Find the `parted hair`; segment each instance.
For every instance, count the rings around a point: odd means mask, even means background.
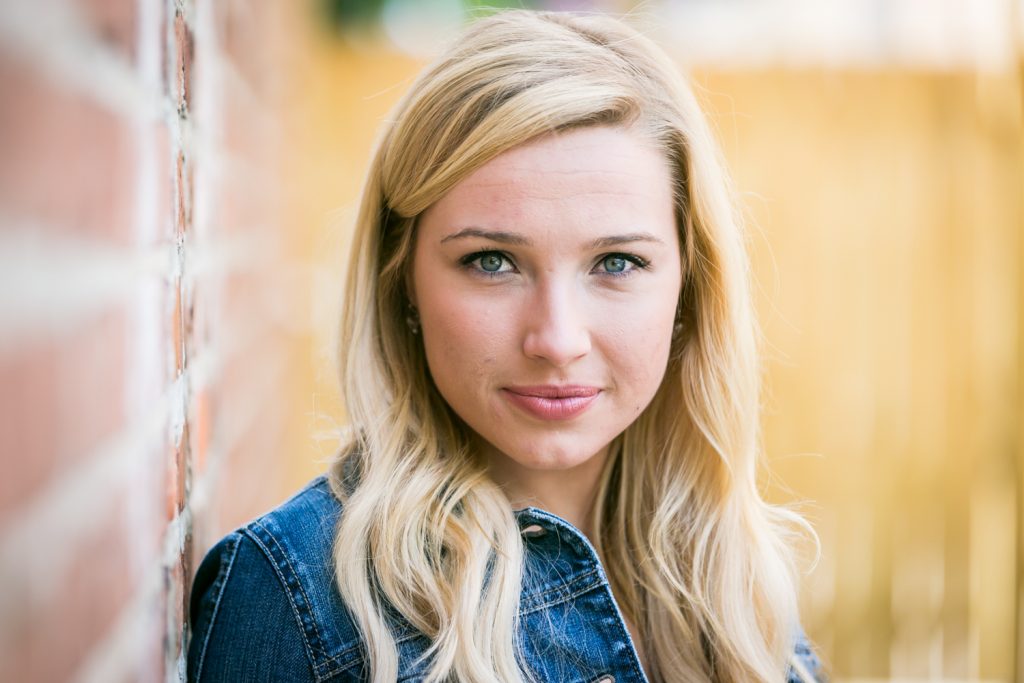
[[[648,407],[611,445],[594,507],[595,545],[622,609],[646,643],[651,680],[671,682],[776,683],[784,679],[798,622],[794,539],[812,531],[795,511],[766,503],[756,485],[761,448],[759,335],[752,309],[750,275],[739,212],[713,136],[691,89],[667,56],[644,35],[607,16],[515,10],[497,13],[473,22],[447,51],[425,69],[387,119],[369,168],[356,221],[339,334],[340,379],[352,436],[329,471],[332,488],[344,505],[334,551],[338,587],[365,643],[374,683],[394,682],[399,675],[392,609],[430,639],[428,681],[534,681],[521,653],[517,619],[523,575],[523,543],[509,500],[490,478],[466,428],[432,384],[421,338],[409,331],[406,285],[419,216],[462,179],[499,154],[546,134],[593,125],[628,127],[652,140],[671,164],[683,273],[679,304],[680,323],[662,384]]]

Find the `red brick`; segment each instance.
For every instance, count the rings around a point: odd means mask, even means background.
[[[155,166],[156,176],[157,201],[149,208],[154,218],[157,222],[157,228],[154,242],[165,244],[173,239],[175,227],[175,214],[172,208],[175,201],[175,192],[173,179],[175,170],[174,154],[171,148],[171,136],[166,123],[154,123],[150,131],[154,153],[152,162]]]
[[[77,6],[83,13],[94,33],[102,41],[124,56],[129,62],[133,62],[137,53],[136,25],[138,0],[79,0]]]
[[[188,601],[187,581],[189,562],[185,562],[191,553],[186,552],[165,569],[162,596],[164,613],[172,617],[167,623],[171,623],[175,626],[167,630],[163,643],[164,655],[164,661],[169,664],[174,662],[183,650],[183,625],[187,614],[186,605]]]
[[[165,519],[169,522],[184,509],[187,470],[186,465],[189,459],[189,427],[186,421],[181,438],[178,444],[171,448],[171,454],[168,460],[168,469],[166,474],[165,497]]]
[[[56,421],[53,416],[59,397],[60,378],[56,354],[44,347],[31,349],[0,358],[0,386],[4,386],[0,398],[0,450],[7,458],[4,476],[0,478],[0,519],[4,519],[25,500],[31,497],[57,470],[57,458],[60,430],[54,428]]]
[[[186,582],[185,587],[188,588],[188,581],[193,575],[195,566],[193,562],[194,554],[194,535],[191,524],[186,531],[181,558],[183,573],[183,578]],[[187,589],[182,597],[183,611],[187,614],[189,598]]]
[[[233,75],[225,73],[219,86],[222,90],[224,147],[228,154],[258,168],[271,169],[277,167],[272,162],[278,151],[280,137],[275,129],[279,124],[285,102],[284,77],[294,66],[289,65],[283,44],[273,30],[271,13],[252,13],[246,4],[234,0],[215,5],[215,27],[218,39],[224,48],[223,58],[230,64]]]
[[[223,146],[226,153],[249,167],[253,173],[261,172],[264,178],[273,179],[273,165],[268,163],[273,159],[277,149],[277,141],[274,136],[275,130],[274,118],[277,111],[272,102],[254,98],[242,82],[226,78],[222,85],[224,93],[222,110],[220,114],[223,118]],[[240,179],[239,185],[245,185],[254,198],[265,199],[264,193],[254,191],[249,178]]]
[[[77,554],[54,595],[41,596],[34,590],[23,591],[26,611],[19,623],[19,631],[11,641],[0,644],[0,658],[10,670],[2,679],[14,681],[48,681],[67,680],[82,664],[91,651],[105,638],[140,585],[141,570],[154,566],[158,556],[152,540],[134,538],[126,525],[117,522],[137,513],[122,502],[91,537],[73,539]],[[108,492],[101,495],[126,498],[124,492]],[[45,562],[46,558],[34,552],[35,561]],[[144,634],[140,634],[140,644],[144,642]]]
[[[159,683],[180,680],[176,674],[167,675],[164,665],[164,635],[166,620],[166,611],[160,601],[156,601],[152,606],[146,622],[143,626],[143,632],[133,641],[132,666],[126,673],[124,681],[134,683]]]
[[[269,428],[280,421],[282,432],[285,416],[272,413],[271,409],[273,402],[268,400],[260,416],[263,422],[263,428],[247,431],[231,453],[221,481],[223,485],[215,500],[221,533],[225,533],[246,523],[258,515],[270,509],[283,498],[268,482],[284,480],[287,454],[281,450],[282,436]]]
[[[208,346],[223,324],[224,314],[219,301],[204,293],[205,282],[194,282],[192,296],[193,302],[191,320],[191,336],[196,349]],[[210,292],[214,291],[211,287]]]
[[[214,30],[224,58],[230,62],[258,99],[268,102],[275,99],[280,89],[281,79],[287,69],[282,63],[283,49],[277,28],[284,17],[278,14],[279,9],[265,4],[262,12],[253,12],[249,4],[238,0],[225,0],[214,5]]]
[[[222,288],[221,293],[223,310],[228,312],[227,319],[221,323],[236,324],[244,326],[252,322],[246,318],[261,317],[266,317],[265,308],[267,302],[261,295],[261,291],[266,287],[267,274],[259,272],[257,268],[241,268],[225,276],[222,281]],[[233,342],[242,342],[236,338]]]
[[[191,540],[188,557],[189,565],[187,574],[190,586],[194,578],[195,573],[207,551],[215,544],[223,534],[221,530],[221,525],[216,522],[215,512],[209,508],[217,503],[211,498],[208,502],[208,507],[202,510],[196,510],[197,514],[192,521]]]
[[[9,94],[0,99],[0,204],[6,214],[31,218],[78,232],[119,242],[129,242],[132,233],[135,181],[133,128],[126,121],[79,95],[64,91],[22,64],[0,54],[0,91]]]
[[[204,388],[195,394],[190,408],[189,451],[193,477],[198,476],[205,472],[206,464],[206,458],[210,441],[211,395],[210,388]]]
[[[186,340],[182,314],[182,295],[180,283],[175,282],[173,286],[173,306],[170,323],[170,340],[174,356],[174,376],[179,376],[184,371],[185,363],[185,346]]]
[[[0,481],[0,519],[35,495],[46,482],[87,455],[103,440],[123,428],[126,417],[125,404],[126,358],[126,311],[115,308],[84,324],[77,330],[59,339],[49,339],[12,352],[0,359],[0,385],[4,388],[0,398],[0,452],[12,455]]]
[[[173,77],[173,91],[180,109],[187,110],[194,109],[194,103],[192,99],[193,64],[194,58],[194,37],[184,18],[179,11],[175,11],[174,21],[174,36],[175,70]]]
[[[192,213],[194,169],[192,163],[186,159],[184,153],[179,152],[176,159],[176,184],[178,189],[176,200],[176,217],[175,228],[177,234],[184,234],[192,232]]]
[[[219,490],[211,498],[222,533],[240,525],[279,502],[284,492],[272,484],[284,480],[289,456],[284,450],[284,432],[287,419],[287,397],[263,384],[268,367],[286,359],[284,347],[269,329],[243,351],[227,361],[218,390],[220,397],[217,427],[225,434],[235,435],[237,439],[221,456],[227,458],[222,464]],[[251,411],[254,400],[258,402],[253,415]],[[278,379],[287,375],[286,369]]]
[[[145,134],[149,137],[147,142],[152,152],[152,157],[149,162],[153,165],[156,198],[144,207],[146,212],[146,220],[155,221],[155,229],[148,231],[144,239],[145,243],[166,244],[174,239],[176,219],[174,208],[176,199],[174,176],[176,170],[175,154],[171,147],[171,136],[166,123],[161,121],[151,123]]]
[[[181,310],[181,322],[185,343],[185,352],[186,364],[191,362],[191,359],[195,357],[197,349],[202,346],[202,341],[196,339],[194,327],[195,315],[196,284],[188,284],[182,293]]]
[[[212,211],[212,221],[222,236],[259,245],[265,236],[275,237],[274,232],[282,229],[282,212],[278,202],[279,182],[286,182],[264,172],[259,178],[227,178],[218,188],[217,201]],[[262,165],[269,168],[276,165],[268,155]],[[289,242],[284,235],[276,236],[281,243]],[[254,173],[258,166],[252,166]],[[246,161],[256,158],[251,156]]]

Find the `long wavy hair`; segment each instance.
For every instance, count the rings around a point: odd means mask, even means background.
[[[531,681],[518,641],[518,609],[523,573],[523,544],[510,503],[473,450],[471,435],[433,386],[420,338],[409,331],[406,283],[419,215],[470,173],[503,152],[545,134],[590,125],[624,126],[650,137],[671,163],[684,278],[678,307],[681,323],[662,384],[650,406],[612,443],[594,508],[595,545],[621,607],[646,644],[652,681],[778,682],[783,679],[797,627],[797,572],[791,548],[795,533],[807,524],[791,510],[767,504],[758,492],[760,368],[744,241],[730,186],[710,130],[689,87],[663,52],[644,36],[609,17],[509,10],[474,22],[446,53],[426,68],[388,119],[369,168],[357,220],[340,325],[340,379],[353,436],[329,471],[332,488],[344,506],[334,551],[338,586],[365,643],[374,682],[394,681],[400,673],[391,609],[430,640],[428,681]]]

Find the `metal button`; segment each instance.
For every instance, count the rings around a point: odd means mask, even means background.
[[[596,680],[595,683],[615,683],[615,678],[611,675],[606,675]]]
[[[542,536],[546,534],[546,530],[539,524],[532,524],[522,529],[521,532],[524,537],[533,538]]]

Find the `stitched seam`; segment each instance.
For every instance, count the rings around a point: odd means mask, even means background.
[[[644,680],[644,675],[640,667],[639,658],[639,654],[636,648],[636,643],[633,643],[633,648],[631,648],[630,667],[638,680]],[[610,612],[615,613],[616,609],[613,595],[612,597],[610,586],[603,586],[604,590],[601,591],[601,599],[606,603],[606,607]],[[631,640],[631,637],[621,615],[619,615],[619,623],[622,628],[627,634],[627,639]]]
[[[298,580],[298,575],[288,556],[283,547],[274,535],[261,522],[257,521],[252,525],[259,527],[273,543],[278,550],[283,561],[287,566],[290,573],[296,577],[296,583],[300,592],[301,592],[306,606],[306,611],[310,612],[312,618],[312,605],[301,581]],[[315,619],[311,619],[312,628],[319,642],[323,644],[323,639],[318,629],[317,624]],[[286,584],[285,588],[288,589]]]
[[[335,671],[328,672],[325,676],[330,677],[363,663],[359,641],[334,656],[327,654],[324,638],[319,632],[312,610],[312,604],[305,591],[301,581],[297,581],[307,605],[317,640],[321,643],[321,656],[324,661],[314,663],[314,670],[328,667],[333,664],[339,668]],[[314,491],[333,498],[326,475],[320,475],[298,495]],[[289,566],[291,572],[298,576],[291,564],[287,554],[275,536],[258,520],[253,523],[259,526],[273,541],[280,550],[282,557]],[[354,651],[361,654],[346,665],[340,660]]]
[[[314,655],[298,608],[281,570],[274,557],[272,552],[252,530],[247,528],[245,532],[261,550],[268,559],[284,590],[300,631],[307,656],[312,664],[315,675],[316,669],[316,659]],[[265,531],[264,527],[255,522],[251,526],[258,526]],[[273,536],[268,533],[269,537],[273,540]]]
[[[358,643],[347,648],[336,655],[328,655],[325,651],[322,655],[325,661],[316,665],[316,668],[322,668],[332,664],[339,668],[335,671],[327,675],[333,675],[338,672],[346,670],[357,664],[362,664],[363,661],[362,656],[347,664],[340,662],[341,658],[354,651],[361,651],[360,645]]]
[[[217,579],[214,580],[219,583],[213,609],[203,640],[197,665],[196,680],[200,681],[202,677],[202,672],[205,661],[205,656],[209,642],[218,613],[220,605],[238,550],[240,537],[234,541],[227,564],[219,569]]]
[[[528,596],[527,600],[532,601],[537,599],[542,601],[538,604],[519,613],[528,614],[558,604],[571,600],[588,591],[601,585],[600,581],[596,582],[591,581],[595,576],[599,578],[600,574],[598,570],[594,569],[574,579],[566,586],[554,586],[543,591]],[[587,583],[581,587],[575,589],[572,587],[583,582]],[[557,596],[551,599],[545,599],[545,596],[553,595]]]
[[[555,586],[530,595],[526,599],[530,601],[539,599],[543,600],[544,596],[555,594],[555,598],[547,600],[520,612],[521,615],[531,614],[549,607],[569,601],[593,589],[601,586],[600,582],[592,582],[593,577],[599,577],[599,571],[594,569],[573,579],[568,586]],[[396,646],[422,635],[414,630],[408,630],[395,640]],[[588,582],[583,586],[573,591],[572,587],[583,582]]]
[[[324,640],[318,629],[316,620],[312,612],[312,604],[296,572],[283,548],[275,536],[260,521],[255,521],[250,526],[257,527],[265,533],[279,551],[283,561],[287,566],[292,575],[296,577],[296,582],[305,602],[305,610],[310,617],[309,622],[317,640],[321,645],[319,654],[323,661],[317,662],[317,658],[313,653],[313,648],[300,615],[298,606],[294,602],[290,589],[273,556],[273,552],[263,544],[262,539],[257,538],[257,542],[271,560],[277,574],[289,598],[289,602],[299,622],[303,636],[304,643],[313,665],[315,674],[320,678],[319,670],[323,669],[332,664],[343,670],[350,668],[354,664],[362,661],[358,658],[347,666],[343,666],[337,659],[357,648],[358,644],[337,655],[328,655],[323,646]]]
[[[531,614],[549,607],[573,600],[578,597],[590,591],[601,587],[602,583],[592,583],[567,593],[563,593],[564,589],[560,587],[556,587],[543,592],[539,595],[555,592],[559,592],[559,597],[542,603],[542,604],[529,608],[520,612],[521,615]],[[574,584],[599,573],[595,570],[573,581]]]
[[[565,586],[556,584],[551,587],[528,596],[527,600],[544,599],[546,595],[554,594],[564,595],[574,591],[573,586],[585,581],[589,582],[596,576],[600,579],[599,572],[596,568],[574,578]]]

